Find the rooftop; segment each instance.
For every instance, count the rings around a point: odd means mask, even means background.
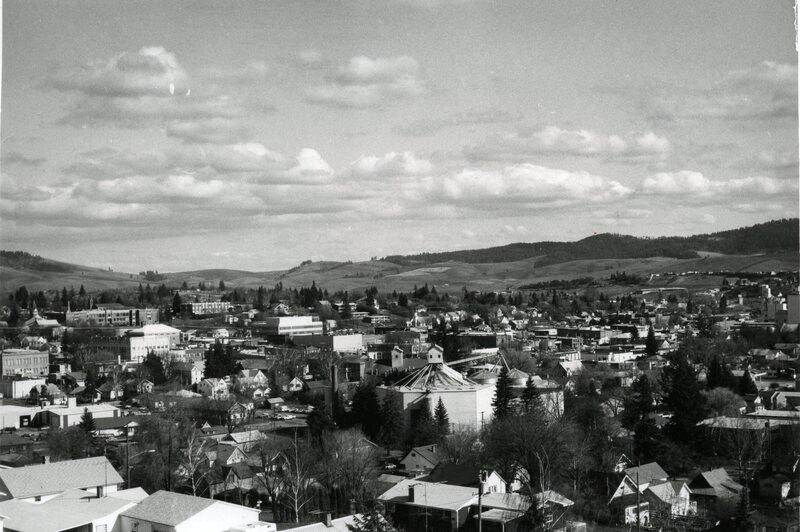
[[[138,505],[126,511],[122,515],[135,519],[157,523],[169,526],[176,526],[215,504],[227,504],[220,501],[160,490],[145,499]]]
[[[4,491],[13,497],[19,499],[64,492],[70,489],[79,488],[94,488],[98,486],[118,484],[123,483],[123,479],[105,457],[93,457],[83,459],[55,462],[5,470],[0,470],[0,482],[5,487]]]

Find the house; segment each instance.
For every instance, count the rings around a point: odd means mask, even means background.
[[[320,522],[298,526],[291,528],[291,532],[351,532],[350,526],[356,526],[356,519],[361,517],[361,514],[357,514],[340,517],[332,520],[330,512],[325,512],[320,514],[321,518]]]
[[[197,386],[198,392],[205,396],[212,398],[227,398],[228,394],[228,386],[224,380],[215,378],[208,378],[202,380]]]
[[[535,503],[543,515],[546,524],[551,527],[557,523],[564,514],[567,508],[574,505],[573,501],[552,490],[535,494],[533,499],[527,495],[516,493],[485,493],[482,498],[482,507],[481,518],[484,522],[501,524],[500,529],[509,532],[522,532],[528,529],[520,527],[522,518],[529,508]],[[477,519],[478,508],[474,508],[473,519]]]
[[[658,516],[663,516],[667,519],[671,519],[678,516],[685,517],[696,513],[697,503],[691,500],[691,493],[685,481],[679,480],[655,480],[649,484],[647,488],[642,494],[642,498],[648,502],[651,518]]]
[[[226,445],[230,445],[238,447],[247,453],[261,441],[265,439],[265,434],[257,430],[244,430],[246,431],[233,432],[225,436],[219,440],[219,443]]]
[[[101,400],[106,401],[114,401],[122,399],[124,392],[124,387],[120,384],[118,384],[108,381],[101,385],[98,389],[101,395]]]
[[[244,423],[254,415],[254,407],[253,403],[246,403],[236,402],[228,408],[227,415],[228,424],[232,427],[235,427]]]
[[[648,501],[642,495],[651,484],[667,481],[668,475],[655,461],[636,467],[624,468],[622,479],[613,494],[608,504],[612,509],[620,513],[625,524],[639,523],[648,524],[650,519],[650,509]],[[657,494],[652,495],[657,498]]]
[[[123,417],[101,418],[94,420],[95,426],[94,436],[110,438],[129,438],[133,437],[144,416],[121,416]]]
[[[154,387],[154,383],[147,379],[140,379],[136,384],[136,389],[137,393],[142,394],[148,394],[153,392]]]
[[[106,531],[119,530],[115,527],[119,514],[135,506],[147,497],[147,493],[139,487],[107,494],[107,496],[99,497],[78,489],[68,490],[42,503],[32,504],[15,499],[0,502],[0,515],[9,516],[2,522],[5,529],[20,532],[59,532],[65,530],[75,530]]]
[[[434,482],[467,487],[478,488],[480,484],[480,480],[481,468],[475,463],[458,465],[451,463],[439,463],[428,475],[419,479],[428,482]],[[487,473],[483,482],[483,493],[506,493],[506,481],[495,471],[490,469]]]
[[[432,471],[439,463],[439,458],[437,454],[436,445],[426,445],[412,448],[399,463],[407,471]]]
[[[385,505],[387,513],[406,530],[442,529],[457,530],[467,522],[471,506],[478,503],[478,490],[473,488],[420,481],[415,479],[406,479],[392,487],[377,498]]]
[[[228,532],[232,530],[251,530],[255,532],[269,532],[277,530],[275,526],[259,521],[259,510],[215,500],[170,492],[161,490],[154,493],[120,515],[121,532]]]
[[[260,483],[251,467],[245,462],[238,462],[228,467],[224,467],[221,475],[208,479],[209,489],[209,496],[214,497],[219,494],[230,491],[238,491],[243,494],[251,490]]]
[[[92,457],[83,459],[55,462],[13,469],[0,469],[0,500],[16,499],[22,501],[33,503],[45,502],[69,490],[78,489],[98,496],[117,491],[123,480],[106,457]]]
[[[298,377],[294,377],[285,387],[284,385],[284,390],[293,393],[298,393],[303,390],[304,386],[304,381]]]
[[[262,371],[258,369],[241,369],[236,377],[237,388],[238,390],[255,387],[264,387],[268,386],[268,379]]]
[[[10,434],[4,434],[0,435],[0,454],[4,455],[11,453],[29,456],[32,451],[34,442],[29,438],[19,436],[12,433]]]
[[[691,497],[693,501],[697,503],[698,512],[703,513],[709,513],[714,511],[719,501],[728,500],[737,501],[743,487],[741,484],[732,480],[726,470],[721,468],[699,473],[690,481],[688,486],[691,491]]]

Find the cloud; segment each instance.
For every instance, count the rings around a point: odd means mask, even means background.
[[[297,60],[302,67],[313,69],[321,68],[326,65],[326,61],[321,51],[317,48],[313,47],[302,51],[297,54]]]
[[[797,121],[797,66],[769,61],[765,61],[748,69],[731,71],[725,77],[714,84],[696,87],[684,87],[657,81],[641,87],[596,87],[598,91],[619,95],[635,105],[650,119],[660,124],[677,124],[688,121],[714,120],[759,123],[766,121]]]
[[[403,125],[394,126],[393,131],[404,136],[413,137],[428,136],[445,129],[463,126],[482,125],[511,122],[522,119],[522,113],[512,113],[504,110],[491,109],[482,111],[471,111],[435,118],[422,119]]]
[[[534,155],[553,154],[586,157],[597,157],[622,161],[664,160],[670,153],[673,148],[668,140],[651,132],[629,134],[624,136],[600,134],[589,130],[569,130],[552,125],[528,131],[508,133],[490,136],[480,144],[465,148],[465,155],[474,160],[524,160]]]
[[[436,183],[435,188],[442,200],[459,204],[463,203],[479,209],[487,209],[517,205],[536,205],[540,207],[556,207],[574,204],[579,201],[593,203],[623,199],[634,191],[616,181],[612,181],[600,176],[581,171],[576,172],[539,166],[526,163],[507,167],[496,171],[473,169],[465,169],[451,176],[447,176]]]
[[[246,130],[233,122],[253,114],[254,110],[267,113],[273,109],[254,89],[268,77],[269,67],[264,62],[254,61],[241,68],[201,70],[199,75],[192,77],[182,67],[174,54],[159,46],[149,46],[134,52],[123,52],[106,61],[93,61],[81,67],[63,69],[47,79],[45,85],[53,90],[79,94],[78,98],[58,123],[78,127],[166,128],[168,134],[188,142],[232,142],[246,139]]]
[[[705,213],[702,217],[703,221],[708,224],[716,224],[717,221],[715,216],[709,213]]]
[[[642,183],[642,192],[668,196],[711,197],[736,195],[745,196],[751,195],[758,196],[780,195],[797,189],[797,184],[786,180],[760,176],[754,177],[734,178],[726,180],[713,180],[696,171],[683,170],[685,171],[658,173],[648,177]]]
[[[389,177],[422,175],[429,174],[432,170],[432,165],[430,161],[417,158],[413,152],[391,152],[381,156],[362,156],[350,164],[350,171],[353,176],[358,177]]]
[[[166,130],[167,135],[189,143],[227,144],[244,141],[251,136],[249,130],[237,121],[228,118],[214,117],[194,120],[176,121],[167,125]]]
[[[348,62],[326,76],[326,82],[306,89],[306,99],[312,103],[343,108],[364,108],[385,105],[397,100],[415,97],[425,93],[425,83],[419,76],[419,65],[416,59],[408,56],[380,57],[374,59],[364,56],[352,57]]]
[[[37,167],[42,165],[46,160],[45,158],[37,157],[29,157],[17,151],[2,153],[2,164],[11,164],[30,167]]]
[[[162,96],[176,91],[185,92],[188,88],[188,77],[177,61],[175,55],[158,46],[143,47],[137,52],[124,52],[106,61],[93,61],[76,71],[59,72],[49,80],[49,84],[58,90],[79,92],[89,96],[99,96],[104,98],[149,96]]]

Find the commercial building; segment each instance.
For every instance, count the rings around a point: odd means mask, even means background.
[[[127,330],[120,330],[116,336],[96,336],[90,340],[90,345],[97,350],[102,350],[112,354],[121,361],[139,363],[143,361],[150,352],[154,353],[160,356],[167,357],[171,349],[180,342],[180,330],[161,324],[152,324],[137,329]]]
[[[228,312],[229,307],[233,306],[227,301],[198,301],[181,304],[181,311],[196,316],[213,315]]]
[[[126,327],[136,327],[159,323],[159,309],[153,308],[131,308],[116,304],[100,305],[91,310],[72,311],[68,310],[65,315],[65,322],[68,326],[91,327],[103,326]]]
[[[49,371],[49,355],[47,351],[42,351],[27,349],[4,349],[0,358],[0,375],[7,376],[21,375],[22,376],[36,376],[47,375]]]
[[[298,336],[292,340],[296,346],[313,346],[337,352],[348,352],[352,353],[360,351],[363,347],[363,339],[361,334],[322,335],[320,334],[312,334]]]
[[[256,328],[262,333],[269,336],[279,336],[322,335],[323,331],[323,325],[317,316],[290,316],[270,317],[266,318],[264,322],[257,323],[253,323],[254,328]]]

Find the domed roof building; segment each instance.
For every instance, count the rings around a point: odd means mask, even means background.
[[[417,411],[424,406],[433,409],[441,398],[448,414],[452,426],[467,426],[473,428],[480,428],[482,423],[490,422],[493,412],[492,403],[495,387],[494,383],[476,381],[466,377],[446,364],[443,359],[443,349],[435,344],[427,353],[427,364],[390,386],[378,386],[377,391],[380,400],[392,393],[399,396],[407,424],[411,422]]]

